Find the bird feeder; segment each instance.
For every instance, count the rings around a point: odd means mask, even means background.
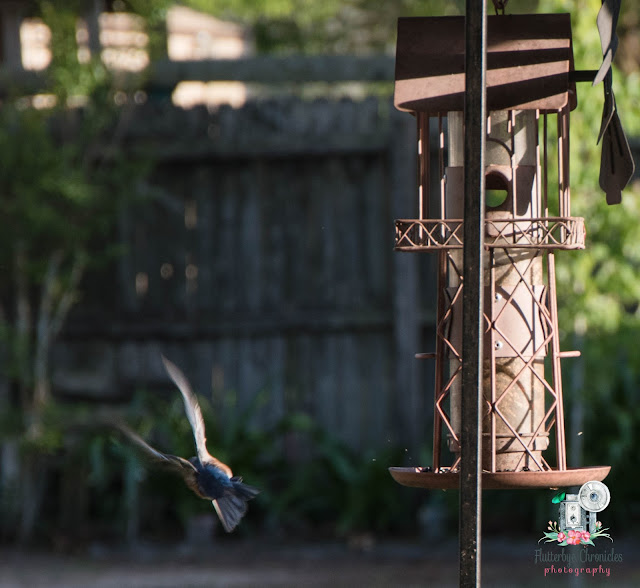
[[[561,369],[562,359],[579,356],[578,352],[560,350],[554,252],[585,248],[585,220],[571,215],[569,172],[569,119],[576,102],[570,16],[566,14],[490,16],[487,23],[487,127],[485,155],[484,308],[482,470],[484,488],[547,487],[576,485],[606,477],[610,467],[567,468]],[[461,449],[462,340],[465,335],[462,327],[464,164],[464,17],[422,17],[399,19],[396,62],[395,106],[416,116],[418,139],[418,218],[396,220],[396,250],[406,252],[432,252],[438,256],[436,340],[435,352],[416,354],[417,359],[435,360],[433,462],[430,468],[390,468],[392,476],[403,485],[431,488],[457,488]],[[550,446],[555,446],[555,460],[548,455]]]

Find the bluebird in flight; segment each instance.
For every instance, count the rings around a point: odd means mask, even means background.
[[[241,477],[233,476],[231,468],[208,453],[206,446],[205,427],[199,403],[182,371],[162,355],[162,360],[167,372],[182,394],[186,413],[193,432],[198,456],[187,460],[180,457],[162,453],[151,447],[133,431],[123,426],[118,427],[153,460],[168,466],[183,477],[187,486],[203,499],[211,500],[220,519],[222,525],[227,532],[233,531],[247,511],[247,501],[253,498],[259,493],[258,489],[243,483]]]

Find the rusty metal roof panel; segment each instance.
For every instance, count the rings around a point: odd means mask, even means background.
[[[570,15],[566,14],[490,15],[487,20],[487,106],[489,110],[514,108],[556,111],[565,106],[569,99],[572,110],[576,105],[575,83],[570,80],[569,72],[574,70]],[[395,106],[401,110],[412,111],[441,112],[463,110],[464,96],[464,16],[449,17],[408,17],[399,19],[396,59]]]

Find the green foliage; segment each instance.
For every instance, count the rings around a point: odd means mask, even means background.
[[[260,527],[271,532],[284,531],[293,536],[349,537],[355,533],[372,532],[385,534],[416,529],[416,493],[398,486],[388,473],[387,467],[403,462],[402,450],[395,448],[361,454],[348,447],[303,413],[289,414],[271,426],[260,428],[248,425],[257,415],[264,402],[264,393],[258,393],[245,409],[224,420],[215,419],[208,399],[199,397],[206,425],[208,447],[215,456],[230,464],[236,474],[244,476],[246,482],[261,489],[261,494],[251,503],[249,512],[236,534],[245,534]],[[45,457],[54,468],[42,471],[41,481],[50,485],[54,471],[73,476],[81,472],[85,483],[80,490],[89,509],[77,514],[65,531],[72,537],[89,524],[110,540],[123,541],[127,528],[138,527],[142,538],[165,538],[176,541],[193,515],[212,512],[211,504],[195,496],[178,476],[152,465],[147,458],[108,422],[122,418],[157,450],[189,458],[195,454],[194,441],[181,398],[140,390],[126,407],[100,409],[81,403],[49,402],[43,418],[41,434],[33,440],[23,439],[22,450],[26,458]],[[45,542],[56,534],[57,517],[70,497],[59,494],[57,504],[53,496],[40,520],[39,529]],[[292,446],[306,454],[304,459],[292,460],[287,449]]]
[[[249,26],[253,33],[258,51],[262,53],[284,52],[332,54],[394,51],[396,21],[399,16],[434,14],[462,14],[464,5],[461,0],[446,2],[439,0],[400,0],[389,3],[382,3],[371,0],[327,0],[320,2],[303,0],[187,0],[185,4],[218,17],[240,21]]]
[[[102,183],[83,160],[84,152],[81,145],[66,143],[60,144],[53,135],[49,113],[6,106],[0,111],[0,147],[6,155],[0,163],[0,209],[8,223],[0,238],[3,252],[0,256],[8,257],[18,241],[28,242],[28,251],[33,255],[35,266],[29,270],[35,280],[44,269],[43,259],[54,247],[68,251],[85,247],[96,229],[102,229],[103,214],[113,211],[115,199],[107,197]]]
[[[213,453],[223,461],[231,465],[235,473],[245,476],[247,482],[260,488],[262,492],[252,505],[253,520],[256,512],[262,512],[267,528],[281,528],[301,532],[319,527],[328,533],[344,536],[357,531],[391,532],[412,526],[414,506],[411,500],[398,500],[399,489],[388,473],[388,466],[402,461],[401,451],[396,448],[361,455],[323,429],[307,415],[300,413],[286,415],[271,427],[257,428],[247,424],[254,421],[260,409],[268,399],[263,391],[256,395],[246,408],[223,420],[214,418],[209,401],[199,398],[207,428],[207,442]],[[170,411],[163,411],[165,421],[173,432],[165,428],[164,432],[172,437],[169,447],[179,448],[185,457],[193,454],[193,442],[190,427],[184,416],[182,400],[173,400]],[[292,445],[305,456],[295,460],[287,450]],[[204,512],[204,506],[191,500],[192,507]]]
[[[291,463],[281,462],[271,488],[270,524],[299,529],[315,524],[315,531],[323,529],[327,532],[344,537],[356,532],[371,531],[386,533],[411,528],[415,520],[415,501],[400,499],[403,491],[392,479],[387,468],[391,465],[401,463],[403,459],[402,450],[396,447],[377,451],[357,452],[333,436],[303,413],[285,417],[278,428],[288,436],[294,435],[295,443],[307,447],[310,453],[307,459]]]
[[[640,217],[640,187],[637,181],[624,191],[621,205],[608,206],[598,184],[600,148],[596,143],[600,127],[603,102],[602,84],[596,87],[581,83],[578,87],[578,108],[571,114],[571,168],[572,214],[585,217],[587,232],[586,251],[564,252],[557,256],[558,300],[561,328],[565,336],[564,349],[579,342],[583,356],[577,369],[582,372],[579,390],[571,382],[572,368],[564,371],[568,427],[572,410],[579,404],[583,405],[584,465],[607,464],[614,466],[606,483],[615,491],[616,499],[608,516],[616,515],[621,523],[626,516],[628,505],[637,500],[632,476],[627,473],[640,467],[637,450],[640,415],[635,397],[640,386],[640,371],[634,350],[640,329],[640,233],[636,230]],[[539,10],[566,11],[572,15],[574,53],[577,69],[595,69],[600,65],[601,51],[596,22],[601,0],[583,0],[579,1],[541,0]],[[640,112],[636,106],[640,92],[640,79],[637,71],[625,76],[617,71],[614,64],[613,86],[620,118],[628,136],[637,137],[640,132]],[[621,21],[635,8],[629,3],[623,3]],[[571,363],[565,362],[565,368],[571,368]],[[624,511],[616,509],[622,503]]]
[[[175,3],[171,0],[115,0],[113,7],[115,11],[130,12],[138,15],[143,19],[148,37],[148,43],[147,48],[151,60],[166,57],[166,14],[169,7]]]
[[[558,255],[558,289],[562,325],[565,331],[571,332],[577,322],[598,338],[602,332],[614,332],[626,321],[638,321],[637,308],[640,292],[640,236],[635,228],[640,212],[637,185],[629,186],[623,195],[623,204],[612,207],[608,206],[598,184],[600,146],[596,145],[600,125],[603,102],[602,85],[594,88],[585,83],[578,86],[578,108],[571,114],[571,182],[573,198],[573,214],[586,217],[588,243],[586,251]],[[562,2],[558,0],[540,1],[540,10],[569,11],[572,15],[574,54],[577,68],[596,69],[601,60],[600,42],[595,22],[601,4],[599,0],[584,0],[580,2]],[[640,80],[636,74],[625,77],[614,75],[614,88],[619,114],[628,135],[633,136],[640,132],[640,114],[635,105],[640,89]]]
[[[5,279],[0,287],[0,337],[8,345],[9,353],[5,373],[20,383],[23,407],[27,409],[32,393],[28,391],[46,376],[47,351],[79,294],[78,286],[85,269],[101,265],[119,251],[113,235],[118,212],[125,203],[133,198],[136,181],[149,170],[149,161],[131,157],[121,149],[120,141],[127,118],[126,109],[117,107],[113,99],[118,91],[113,80],[98,58],[82,63],[78,62],[75,30],[78,7],[71,3],[48,0],[38,3],[39,13],[52,30],[52,61],[42,93],[50,96],[51,108],[35,109],[29,96],[13,96],[3,103],[0,113],[0,207],[5,223],[0,238],[0,264],[5,270]],[[40,373],[36,375],[38,361]]]
[[[67,411],[50,399],[49,370],[50,351],[81,291],[81,280],[86,270],[102,265],[119,251],[114,238],[117,216],[123,205],[132,198],[136,183],[148,170],[149,162],[131,157],[121,149],[121,140],[127,119],[126,110],[116,106],[114,98],[119,91],[112,77],[98,58],[79,62],[76,38],[76,20],[85,3],[42,0],[36,4],[37,13],[50,28],[52,61],[47,71],[44,86],[39,91],[50,107],[37,109],[32,96],[12,93],[3,101],[0,111],[0,207],[4,222],[0,238],[0,262],[5,278],[0,286],[0,344],[2,348],[2,373],[16,397],[3,398],[2,413],[15,413],[13,421],[1,433],[14,438],[21,434],[22,461],[17,465],[23,492],[17,498],[23,501],[16,508],[22,518],[19,534],[26,541],[39,520],[45,492],[41,479],[68,451],[63,430],[57,424],[66,422]]]
[[[76,28],[77,16],[80,10],[81,3],[67,2],[60,0],[41,0],[38,4],[40,16],[51,32],[51,39],[50,46],[52,61],[47,73],[49,79],[50,89],[58,99],[60,105],[66,105],[70,98],[81,96],[87,97],[95,94],[98,89],[108,83],[109,73],[96,55],[87,63],[80,63],[77,56],[78,50],[76,38]]]

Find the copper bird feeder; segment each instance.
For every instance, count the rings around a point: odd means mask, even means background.
[[[486,194],[484,241],[484,310],[482,484],[484,488],[551,487],[578,485],[590,480],[603,480],[611,469],[607,466],[572,469],[567,467],[560,360],[580,354],[560,351],[556,296],[555,251],[585,248],[584,219],[571,215],[569,177],[569,113],[576,105],[570,16],[566,14],[536,15],[491,16],[487,20],[487,121],[485,174]],[[418,135],[418,219],[396,220],[396,251],[433,252],[438,254],[436,352],[416,354],[417,359],[435,359],[434,438],[432,468],[389,468],[393,478],[404,485],[428,488],[458,488],[460,459],[462,342],[463,234],[463,199],[464,17],[424,17],[399,19],[396,63],[395,106],[416,116]],[[557,194],[549,191],[550,152],[557,152]],[[549,465],[544,452],[555,437],[555,466]],[[432,158],[431,135],[437,135],[437,157]],[[557,133],[547,133],[550,124],[556,124]],[[431,190],[431,184],[439,183],[439,190]]]

